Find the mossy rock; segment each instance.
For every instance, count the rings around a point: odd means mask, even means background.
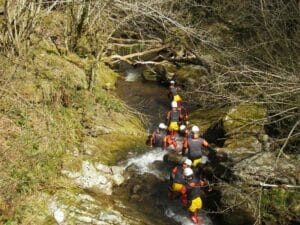
[[[165,82],[170,80],[174,78],[175,74],[178,69],[177,66],[170,62],[165,62],[161,64],[154,67],[155,74],[157,74],[158,78],[158,80]]]
[[[118,77],[119,75],[114,71],[107,66],[102,62],[98,64],[97,65],[94,72],[95,72],[95,88],[106,88],[106,87],[108,83],[110,87],[113,91],[115,89],[115,85]]]
[[[237,106],[230,109],[223,120],[224,126],[225,131],[228,133],[237,133],[245,132],[250,133],[248,132],[254,133],[254,134],[263,132],[263,125],[265,121],[264,119],[266,115],[266,111],[264,107],[260,105],[252,104],[242,104]]]
[[[226,183],[221,183],[215,188],[220,190],[222,193],[221,203],[224,208],[232,207],[234,208],[229,212],[222,215],[222,221],[227,225],[250,225],[255,221],[255,217],[254,213],[256,208],[256,201],[255,197],[257,197],[252,193],[251,195],[251,190],[242,190],[242,192],[240,187],[236,187]],[[239,207],[233,207],[237,205],[238,203]]]
[[[148,69],[144,71],[143,72],[142,77],[147,81],[155,81],[157,80],[157,76],[156,72],[152,69]]]
[[[251,136],[248,136],[244,137],[240,137],[230,138],[226,140],[225,139],[224,147],[217,150],[220,152],[226,153],[230,159],[234,161],[234,162],[238,162],[241,160],[253,155],[262,150],[262,146],[261,144],[255,137]]]
[[[189,120],[192,125],[196,125],[199,126],[201,132],[205,132],[208,128],[212,126],[220,120],[225,116],[229,109],[229,107],[226,107],[218,109],[202,110],[197,110],[192,112],[189,117]]]
[[[203,83],[207,83],[207,80],[208,72],[206,68],[198,65],[184,65],[186,66],[182,66],[179,70],[176,71],[176,78],[179,82],[180,83],[191,85],[198,83],[198,82]]]
[[[131,135],[117,134],[107,134],[102,137],[97,139],[96,146],[98,152],[96,154],[99,161],[112,165],[122,159],[127,158],[128,151],[134,151],[143,149],[145,145],[144,144],[146,136],[146,135],[135,136]]]

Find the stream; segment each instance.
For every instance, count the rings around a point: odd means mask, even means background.
[[[128,208],[134,209],[138,214],[139,217],[147,217],[147,221],[151,221],[154,224],[169,225],[173,224],[192,225],[193,223],[190,219],[186,210],[181,205],[179,199],[172,200],[170,201],[167,197],[169,173],[172,167],[163,162],[163,157],[167,152],[160,149],[153,149],[145,148],[144,153],[132,157],[123,162],[120,162],[120,165],[124,166],[130,177],[125,184],[115,190],[114,191],[118,197],[122,196],[121,200],[124,204],[128,205],[126,211],[128,214]],[[146,115],[149,116],[148,125],[149,133],[153,131],[159,123],[165,121],[166,113],[169,109],[168,105],[169,101],[167,97],[167,89],[156,82],[143,81],[138,73],[131,72],[126,76],[120,78],[117,83],[117,92],[120,98],[133,108]],[[203,225],[210,225],[214,224],[208,215],[201,211],[198,213]]]

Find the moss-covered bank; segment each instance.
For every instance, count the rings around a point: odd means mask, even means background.
[[[45,41],[29,52],[26,57],[12,60],[4,57],[0,59],[1,74],[0,105],[0,152],[1,158],[0,169],[1,173],[0,180],[0,223],[7,224],[19,224],[29,220],[33,222],[39,219],[38,212],[42,214],[42,209],[49,199],[42,201],[43,193],[54,194],[57,190],[66,189],[76,189],[62,177],[60,171],[64,168],[72,168],[80,166],[83,159],[111,164],[126,156],[127,151],[138,149],[143,145],[146,133],[138,117],[129,111],[127,106],[114,95],[114,87],[118,75],[102,63],[95,63],[94,59],[81,58],[74,54],[60,55],[50,43]],[[93,69],[92,86],[90,83],[91,67]]]

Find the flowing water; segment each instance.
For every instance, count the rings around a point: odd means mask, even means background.
[[[130,171],[130,178],[123,187],[116,191],[123,201],[127,202],[127,212],[130,207],[139,212],[138,216],[150,218],[156,224],[169,225],[173,224],[192,225],[191,221],[186,210],[181,205],[179,199],[172,200],[168,200],[167,195],[168,179],[171,166],[163,162],[163,157],[167,152],[156,148],[154,149],[145,149],[144,153],[130,158],[120,164]],[[117,83],[119,96],[129,105],[142,113],[149,115],[149,130],[153,130],[159,122],[164,122],[167,110],[169,110],[166,87],[161,86],[154,82],[146,82],[140,79],[139,73],[135,73],[131,71],[127,73],[125,78],[121,78]],[[204,212],[198,212],[203,225],[213,225],[211,220]],[[141,188],[140,195],[135,193]],[[132,202],[127,200],[133,198]],[[132,194],[136,199],[134,200]]]

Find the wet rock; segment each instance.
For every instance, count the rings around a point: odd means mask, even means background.
[[[133,164],[132,164],[128,166],[125,171],[130,174],[137,172],[138,172],[139,169],[137,165]]]
[[[62,171],[63,174],[70,178],[74,179],[74,182],[83,188],[92,190],[96,192],[100,191],[108,195],[112,195],[112,190],[113,184],[120,185],[125,181],[123,174],[123,168],[114,166],[115,167],[110,167],[106,165],[100,163],[96,163],[96,165],[92,164],[92,163],[87,161],[83,161],[81,171],[77,172],[73,172],[65,170]]]
[[[112,178],[113,178],[114,185],[115,184],[118,186],[122,184],[125,180],[124,176],[123,176],[120,174],[114,174]]]
[[[50,212],[52,213],[54,218],[57,223],[57,224],[62,225],[65,220],[65,213],[63,209],[63,207],[59,207],[56,201],[52,201],[49,206]]]
[[[116,166],[112,166],[111,169],[113,175],[118,175],[118,174],[122,175],[124,171],[124,168],[122,167]]]
[[[142,186],[138,184],[139,185],[135,185],[132,190],[132,193],[137,194],[142,188]]]
[[[112,172],[110,167],[101,163],[96,163],[95,166],[96,167],[98,171],[108,174],[110,174]]]
[[[115,225],[140,224],[132,220],[124,217],[120,212],[113,208],[114,206],[101,201],[101,199],[96,201],[94,198],[87,194],[80,194],[78,195],[69,191],[63,191],[62,193],[58,192],[52,200],[49,205],[49,209],[57,224],[61,225],[76,224],[82,224],[111,225]]]
[[[156,72],[152,69],[148,69],[144,71],[143,70],[142,77],[143,79],[147,81],[155,81],[157,77],[157,76]]]
[[[134,194],[133,194],[130,199],[134,201],[139,201],[140,202],[142,200],[140,195]]]
[[[164,159],[165,163],[166,162],[177,164],[181,164],[185,161],[187,157],[184,157],[184,156],[172,153],[169,153],[165,155],[163,159]]]

